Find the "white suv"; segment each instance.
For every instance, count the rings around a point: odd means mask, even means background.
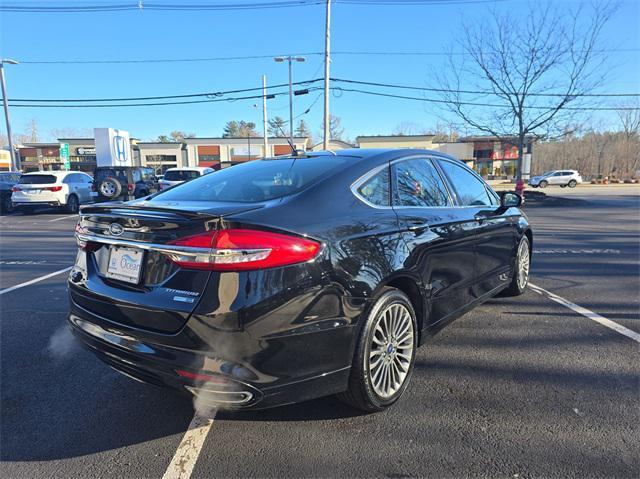
[[[160,190],[163,190],[182,183],[216,171],[212,168],[206,167],[182,167],[180,168],[170,168],[166,170],[163,177],[159,182]]]
[[[529,181],[529,186],[544,188],[550,185],[558,185],[562,187],[568,187],[573,188],[584,181],[581,176],[576,170],[555,170],[543,174],[543,175],[532,177]]]
[[[91,195],[93,179],[87,173],[68,171],[38,171],[21,175],[19,182],[12,189],[11,201],[15,208],[26,213],[32,213],[37,207],[49,206],[65,208],[68,212],[73,213],[77,212],[80,204],[93,201]]]

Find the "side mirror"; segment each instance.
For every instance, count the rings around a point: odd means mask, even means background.
[[[523,197],[514,192],[502,192],[500,195],[500,205],[502,208],[517,207],[521,206],[523,203]]]

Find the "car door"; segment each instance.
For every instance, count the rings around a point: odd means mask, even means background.
[[[441,159],[437,162],[445,175],[456,197],[458,204],[477,220],[476,235],[476,254],[474,266],[474,284],[472,288],[472,295],[474,299],[489,294],[507,282],[513,261],[516,238],[516,228],[520,213],[517,208],[501,208],[498,196],[488,186],[481,177],[458,161]]]
[[[550,185],[557,185],[564,184],[564,172],[560,171],[558,171],[551,175],[548,180]]]
[[[419,156],[402,159],[392,162],[393,207],[397,214],[402,235],[410,254],[406,266],[421,277],[428,302],[428,323],[424,326],[431,326],[452,317],[472,300],[471,290],[475,255],[475,232],[477,222],[471,211],[457,206],[432,158]]]
[[[90,176],[83,173],[77,173],[79,189],[81,193],[80,201],[82,203],[91,202],[91,182],[92,180]]]

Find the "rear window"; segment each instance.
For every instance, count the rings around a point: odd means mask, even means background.
[[[39,174],[33,175],[25,175],[21,176],[20,180],[20,184],[49,184],[56,183],[57,177],[53,175]]]
[[[122,169],[114,168],[106,168],[104,169],[97,169],[95,172],[95,178],[96,182],[100,182],[108,178],[118,178],[127,183],[127,177],[126,170]]]
[[[187,181],[199,177],[200,175],[198,171],[178,170],[171,171],[167,171],[165,174],[164,179],[168,181]]]
[[[231,202],[259,202],[273,199],[296,193],[318,180],[327,176],[348,160],[342,157],[324,157],[319,157],[292,159],[294,158],[284,158],[253,161],[237,165],[232,168],[225,168],[213,174],[205,175],[159,194],[155,198],[164,201],[208,201]]]

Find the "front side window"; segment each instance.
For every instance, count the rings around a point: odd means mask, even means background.
[[[430,207],[449,206],[449,197],[443,181],[431,160],[418,158],[398,162],[393,165],[396,189],[395,204],[399,206],[426,207]]]
[[[494,202],[488,193],[484,183],[480,180],[472,173],[462,166],[446,160],[439,160],[439,164],[449,180],[456,192],[460,206],[493,206]]]
[[[377,173],[360,185],[357,190],[358,194],[369,203],[378,206],[389,206],[390,202],[390,189],[389,170],[387,166],[383,170]]]

